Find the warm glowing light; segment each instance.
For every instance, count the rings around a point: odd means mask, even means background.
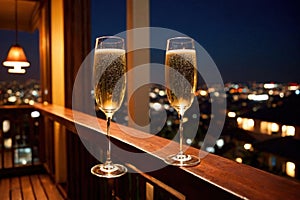
[[[40,115],[41,114],[37,111],[33,111],[32,113],[31,111],[31,117],[34,118],[38,118]]]
[[[274,132],[278,132],[279,130],[279,125],[275,123],[272,123],[271,126],[271,131]]]
[[[12,146],[12,139],[10,138],[6,139],[4,139],[4,147],[7,148],[11,148]]]
[[[234,112],[228,112],[227,116],[228,114],[228,117],[232,118],[236,117],[236,113]]]
[[[27,161],[24,159],[20,159],[22,164],[25,165],[27,164]]]
[[[9,74],[10,73],[25,73],[26,71],[27,70],[21,68],[24,67],[29,67],[30,65],[30,64],[27,60],[25,53],[23,49],[20,45],[16,44],[16,45],[11,46],[6,59],[3,63],[4,66],[9,67],[14,67],[11,69],[12,68],[8,69]]]
[[[209,115],[205,114],[201,114],[201,118],[204,119],[209,119]]]
[[[247,119],[246,126],[248,130],[254,128],[254,120],[252,119]]]
[[[234,101],[238,101],[239,100],[239,96],[237,95],[233,95],[232,97]]]
[[[265,101],[269,99],[269,98],[268,94],[258,94],[260,95],[253,94],[249,94],[248,97],[249,100],[258,101]]]
[[[244,145],[244,149],[249,150],[252,148],[252,144],[248,143],[247,143],[245,144]]]
[[[29,103],[29,105],[34,105],[35,101],[34,103],[34,100],[30,100]]]
[[[26,73],[26,70],[21,68],[22,66],[15,65],[13,68],[8,69],[8,72],[11,73],[22,74]]]
[[[274,91],[273,90],[269,90],[268,94],[271,95],[275,94],[274,93]]]
[[[277,84],[271,83],[266,83],[265,85],[264,83],[264,88],[267,89],[272,89],[277,87]]]
[[[263,133],[271,135],[273,134],[271,133],[278,132],[280,127],[279,126],[277,123],[271,122],[261,121],[260,124],[260,132]]]
[[[150,92],[149,95],[151,98],[156,98],[157,96],[154,92]]]
[[[246,130],[253,131],[254,129],[254,124],[255,124],[253,119],[243,118],[238,117],[237,119],[238,127],[243,129]]]
[[[238,125],[241,125],[242,121],[242,118],[240,117],[238,117],[237,120]]]
[[[284,93],[282,92],[278,95],[282,98],[284,97]]]
[[[4,120],[2,123],[2,127],[3,133],[5,133],[9,131],[10,129],[10,121],[8,120]]]
[[[295,136],[295,128],[296,127],[292,126],[283,125],[282,128],[282,137],[289,136]]]
[[[242,158],[239,157],[234,160],[237,161],[235,162],[242,163]]]
[[[286,174],[291,177],[295,177],[295,167],[296,169],[295,163],[291,162],[287,161],[289,162],[286,162]]]
[[[17,101],[17,97],[15,96],[12,96],[8,97],[8,102],[12,102],[12,103]]]
[[[293,86],[289,86],[288,89],[292,91],[294,91],[300,88],[299,87],[298,85],[291,85]]]
[[[160,90],[158,94],[161,96],[164,96],[166,94],[164,90]]]
[[[203,90],[200,90],[199,93],[201,96],[206,96],[208,94],[207,91]]]

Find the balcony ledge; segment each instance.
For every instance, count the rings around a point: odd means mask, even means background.
[[[187,173],[188,177],[192,177],[191,184],[195,182],[204,182],[223,191],[232,195],[238,199],[300,199],[300,192],[299,194],[300,185],[297,181],[271,174],[267,172],[211,154],[207,154],[201,161],[199,165],[192,167],[173,167],[168,168],[175,171],[175,176],[180,173]],[[160,162],[168,155],[175,152],[178,147],[177,143],[160,137],[136,130],[132,128],[113,123],[111,124],[111,136],[113,140],[129,148],[133,148],[141,152],[146,153]],[[43,116],[49,117],[51,120],[59,122],[75,134],[77,134],[76,126],[80,126],[91,131],[95,131],[104,135],[99,126],[105,130],[106,122],[103,120],[87,114],[59,106],[50,104],[46,105],[40,104],[35,104],[32,108],[39,110]],[[187,152],[194,155],[199,155],[199,149],[188,147]],[[168,145],[168,148],[160,152],[160,148]],[[139,166],[138,161],[132,160],[133,164]],[[1,108],[10,109],[7,106]],[[76,120],[73,118],[76,114]],[[200,190],[198,195],[201,195]],[[130,163],[128,167],[132,166]]]

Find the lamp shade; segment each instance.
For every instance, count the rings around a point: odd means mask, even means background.
[[[30,64],[27,59],[25,53],[23,49],[20,45],[16,44],[10,47],[6,60],[3,63],[4,66],[12,67],[16,66],[23,67],[29,67],[30,65]]]

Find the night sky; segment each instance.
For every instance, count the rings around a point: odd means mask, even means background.
[[[300,3],[296,0],[255,0],[247,1],[243,0],[205,1],[190,0],[180,6],[176,5],[184,1],[180,0],[165,0],[163,6],[159,6],[158,0],[152,3],[153,8],[151,14],[152,18],[151,25],[170,28],[184,33],[192,37],[205,48],[215,62],[220,71],[224,81],[277,81],[281,82],[300,81]]]
[[[216,64],[220,71],[224,81],[233,81],[237,82],[254,81],[263,82],[267,81],[284,82],[300,82],[300,1],[296,0],[253,0],[249,1],[241,0],[212,0],[208,1],[200,0],[150,0],[151,13],[150,24],[153,27],[159,27],[172,29],[183,33],[193,38],[204,47]],[[104,1],[92,0],[92,46],[93,48],[96,36],[107,35],[113,35],[126,30],[126,0],[118,0]],[[25,48],[28,58],[32,64],[26,76],[33,78],[38,78],[38,44],[37,33],[32,34],[19,35],[20,44]],[[0,61],[4,60],[8,49],[14,41],[14,32],[0,31]],[[8,80],[13,77],[10,77],[1,66],[0,73],[0,80]],[[163,56],[156,55],[153,59],[164,59]]]

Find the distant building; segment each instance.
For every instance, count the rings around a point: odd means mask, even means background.
[[[299,105],[300,101],[300,95],[295,93],[284,99],[284,100],[281,106],[266,108],[254,112],[254,111],[244,114],[237,118],[237,123],[239,128],[252,132],[257,135],[260,134],[265,136],[269,135],[269,137],[262,141],[256,143],[252,147],[257,151],[264,152],[263,160],[261,159],[270,170],[274,169],[278,171],[278,173],[282,173],[288,176],[299,178],[300,174],[300,153],[299,155],[300,147],[300,109]]]

